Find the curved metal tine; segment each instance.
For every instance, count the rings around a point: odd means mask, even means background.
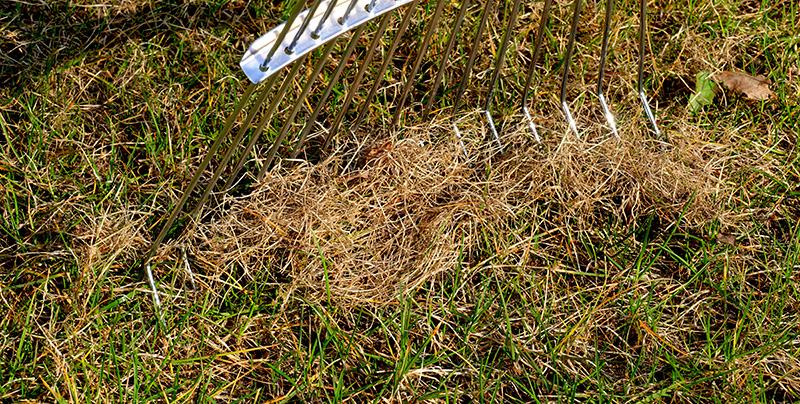
[[[269,63],[277,50],[283,41],[290,30],[295,20],[302,10],[305,4],[305,0],[298,0],[298,1],[294,8],[291,12],[289,19],[286,20],[284,28],[279,35],[273,46],[261,66],[261,71],[267,71],[269,68]]]
[[[354,8],[358,0],[351,0],[343,16],[338,21],[340,25],[344,25],[349,17],[349,16]]]
[[[394,127],[398,124],[404,104],[424,57],[433,35],[436,30],[438,21],[440,19],[446,0],[438,0],[435,12],[432,18],[428,23],[428,27],[426,33],[411,71],[407,79],[400,98],[397,104],[395,113],[392,122],[391,127]]]
[[[308,134],[315,123],[321,111],[332,91],[340,76],[347,64],[345,62],[349,59],[366,27],[366,24],[359,27],[355,32],[347,46],[343,55],[327,86],[314,109],[310,118],[306,120],[306,123],[295,145],[290,158],[295,159],[298,155],[307,138]],[[387,25],[389,20],[389,13],[382,17],[381,25]]]
[[[619,138],[619,135],[616,126],[614,117],[607,104],[603,91],[603,81],[607,56],[608,43],[610,32],[611,19],[613,11],[614,0],[607,0],[606,7],[601,53],[600,63],[598,75],[597,94],[602,107],[605,118],[615,137]]]
[[[320,32],[324,23],[325,23],[330,16],[334,7],[337,5],[338,0],[332,0],[329,4],[318,25],[315,29],[310,35],[312,38],[317,39],[320,37]]]
[[[143,266],[149,265],[150,260],[160,246],[180,212],[181,212],[191,193],[196,186],[200,178],[219,148],[223,139],[227,137],[236,119],[256,88],[257,84],[251,83],[247,88],[236,106],[224,125],[222,130],[208,151],[183,194],[179,202],[175,205],[162,229],[156,238],[151,248],[143,262]],[[154,282],[150,285],[155,288]]]
[[[487,0],[481,19],[479,23],[478,29],[473,41],[472,46],[465,69],[454,103],[452,120],[455,128],[456,116],[460,107],[460,103],[464,93],[476,59],[482,35],[487,22],[490,10],[493,4],[493,0]],[[458,131],[456,126],[456,131],[458,136]]]
[[[267,109],[267,112],[263,115],[251,137],[234,169],[223,187],[223,191],[227,191],[232,185],[248,158],[255,144],[260,138],[266,125],[271,119],[275,111],[285,95],[291,83],[293,78],[297,73],[305,61],[308,55],[305,55],[297,60],[289,73],[285,76],[284,81],[274,98]],[[271,85],[276,82],[277,74],[271,80]]]
[[[203,192],[198,203],[192,212],[192,216],[196,218],[198,217],[207,199],[214,187],[221,174],[225,169],[234,151],[237,149],[254,118],[269,94],[274,80],[270,80],[267,85],[262,88],[255,103],[251,107],[237,135],[232,142],[230,147],[224,154],[220,163],[214,172],[212,177]],[[274,73],[273,78],[279,75]]]
[[[436,78],[430,92],[430,97],[424,109],[421,120],[426,121],[432,107],[436,93],[441,82],[442,81],[447,62],[457,39],[458,33],[462,24],[470,3],[470,0],[463,0],[455,25],[452,30],[438,70]]]
[[[370,64],[374,56],[375,51],[388,25],[388,19],[381,24],[375,35],[365,55],[363,62],[358,71],[345,98],[345,100],[330,129],[322,146],[322,150],[327,149],[336,133],[350,105],[355,94],[363,79],[364,75]],[[341,62],[346,64],[346,61]]]
[[[511,34],[514,28],[521,3],[521,0],[515,0],[511,15],[505,32],[502,41],[502,45],[494,65],[492,77],[484,108],[484,112],[486,116],[495,140],[500,150],[500,154],[503,154],[503,147],[498,135],[490,110],[493,98],[504,62],[505,57],[510,40]]]
[[[643,85],[644,60],[645,44],[647,20],[647,0],[641,0],[640,5],[640,20],[639,43],[638,87],[638,94],[648,119],[652,125],[655,133],[661,140],[661,133],[657,124],[653,113],[649,106]]]
[[[577,137],[580,139],[580,135],[577,129],[576,124],[570,112],[566,99],[566,89],[572,54],[573,53],[581,4],[581,0],[575,0],[573,14],[573,18],[564,66],[560,98],[563,110],[570,127]]]
[[[316,11],[321,3],[322,0],[315,0],[310,9],[300,28],[292,41],[285,51],[288,54],[292,54],[300,38],[307,28]]]
[[[528,109],[528,105],[527,101],[532,79],[536,64],[537,63],[546,26],[549,19],[550,8],[553,0],[545,0],[545,2],[540,19],[538,30],[535,41],[534,49],[529,69],[527,74],[526,81],[522,96],[522,109],[537,142],[541,144],[541,140],[532,119]]]
[[[249,156],[255,144],[259,139],[266,125],[270,120],[283,99],[294,78],[309,55],[306,54],[294,62],[295,64],[290,72],[284,77],[284,81],[276,94],[270,103],[266,113],[264,114],[245,149],[232,173],[223,189],[225,190],[231,185]]]
[[[287,119],[285,119],[283,126],[278,136],[274,141],[261,171],[265,173],[270,166],[276,154],[278,149],[282,143],[292,125],[297,114],[302,107],[303,103],[320,73],[324,67],[337,41],[333,39],[325,48],[311,75],[307,80],[305,85],[302,90],[300,95],[293,101],[294,105]],[[259,178],[263,178],[263,174],[259,173]]]
[[[392,43],[376,76],[369,93],[359,111],[355,124],[352,128],[354,132],[358,130],[369,108],[372,99],[374,98],[378,88],[382,81],[386,70],[410,22],[410,20],[420,0],[414,0],[409,7],[401,22],[401,26],[397,30]],[[326,139],[326,144],[333,137],[334,131],[329,139]]]

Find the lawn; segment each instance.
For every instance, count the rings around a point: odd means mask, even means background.
[[[581,138],[567,127],[558,97],[572,7],[568,1],[556,2],[537,67],[529,107],[543,142],[537,142],[518,108],[543,2],[523,3],[492,105],[503,148],[497,147],[481,110],[513,1],[494,9],[459,110],[452,107],[484,3],[471,5],[451,58],[443,67],[440,61],[461,3],[448,3],[395,128],[390,122],[437,3],[420,1],[392,58],[386,58],[405,8],[394,14],[358,89],[352,86],[379,22],[369,24],[350,58],[343,57],[350,36],[340,39],[297,118],[288,121],[287,139],[277,144],[278,159],[256,178],[321,52],[316,51],[287,82],[287,92],[237,176],[217,152],[198,183],[204,189],[220,165],[222,177],[199,215],[188,215],[201,198],[201,189],[190,194],[187,207],[151,260],[160,306],[156,305],[144,269],[144,257],[249,84],[237,64],[248,44],[286,18],[294,3],[214,0],[26,2],[11,0],[0,3],[0,308],[0,400],[4,402],[657,402],[672,403],[800,401],[800,62],[800,2],[652,0],[644,85],[663,135],[655,136],[636,95],[638,3],[618,1],[611,31],[605,89],[619,129],[619,140],[610,133],[595,95],[605,3],[588,2],[581,12],[567,95]],[[338,65],[346,66],[298,159],[287,156]],[[727,71],[769,78],[767,100],[755,100],[715,82]],[[341,110],[343,123],[327,150],[322,140]],[[445,78],[435,97],[428,90],[440,69]],[[358,131],[351,127],[362,107],[367,116]],[[423,120],[420,113],[432,95],[433,113]],[[705,85],[706,105],[690,106]],[[341,108],[351,88],[354,95],[350,108]],[[233,134],[246,118],[238,113]],[[244,146],[233,145],[237,162]]]

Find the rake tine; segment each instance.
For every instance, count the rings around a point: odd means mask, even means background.
[[[507,28],[502,40],[501,49],[496,60],[489,90],[484,108],[484,112],[487,118],[491,130],[500,150],[500,154],[503,154],[503,147],[499,138],[490,110],[493,98],[504,62],[512,31],[515,25],[521,2],[521,0],[516,0],[514,4]]]
[[[267,56],[260,66],[260,69],[265,72],[269,69],[269,64],[272,58],[290,30],[295,20],[302,10],[305,4],[305,0],[298,0],[298,1],[291,13],[290,17],[285,23],[285,25]]]
[[[489,12],[493,4],[493,0],[487,0],[479,24],[478,29],[471,48],[464,74],[461,81],[454,103],[453,116],[452,120],[455,132],[460,141],[461,138],[460,133],[455,122],[460,105],[461,99],[463,96],[477,56],[477,52],[488,18]]]
[[[262,88],[256,101],[251,107],[237,135],[234,139],[229,149],[225,152],[221,161],[203,192],[198,203],[193,211],[192,216],[196,218],[200,215],[201,210],[219,178],[226,167],[233,153],[239,145],[258,111],[268,96],[272,85],[269,85]],[[277,76],[277,74],[272,76]]]
[[[156,238],[150,250],[144,260],[142,265],[149,266],[150,260],[160,246],[169,230],[186,203],[192,191],[193,191],[204,171],[219,148],[223,139],[227,137],[237,117],[251,96],[257,85],[250,83],[245,91],[242,97],[227,120],[222,130],[213,143],[182,196],[178,203],[175,205],[162,229]],[[151,277],[150,282],[152,287],[155,291],[155,285]]]
[[[346,113],[359,86],[373,58],[376,49],[384,32],[379,29],[385,30],[388,25],[388,20],[386,25],[381,24],[366,53],[362,64],[358,71],[346,96],[342,107],[335,119],[323,144],[322,150],[328,149],[327,148],[337,132],[340,125],[344,118],[344,114]],[[344,64],[346,61],[342,61]]]
[[[581,4],[581,0],[574,0],[573,20],[571,28],[564,67],[561,90],[560,99],[564,113],[570,127],[577,137],[580,139],[580,135],[577,129],[576,124],[570,112],[566,99],[566,88],[572,54],[573,53]]]
[[[638,87],[638,94],[644,108],[646,116],[651,123],[655,133],[660,139],[661,134],[653,113],[649,106],[647,98],[644,89],[643,83],[644,61],[645,43],[647,20],[647,0],[641,0],[640,5],[640,20],[639,43]]]
[[[295,64],[289,74],[285,77],[282,85],[271,102],[267,111],[262,118],[258,126],[253,134],[240,159],[233,171],[231,176],[227,182],[225,189],[231,185],[233,180],[246,161],[255,144],[259,139],[266,125],[270,120],[283,99],[295,76],[309,55],[305,55],[294,62]]]
[[[253,146],[257,142],[260,132],[257,128],[251,136],[250,140],[246,146],[241,158],[238,160],[236,165],[231,174],[222,188],[223,192],[227,191],[230,187],[233,181],[237,176],[240,170],[244,164]],[[273,74],[268,80],[265,86],[270,89],[273,88],[278,79],[279,74]],[[268,120],[272,113],[266,113],[260,121],[258,128],[262,128],[266,120]]]
[[[451,52],[456,42],[458,33],[463,22],[466,12],[470,3],[469,0],[463,0],[455,25],[453,28],[445,50],[441,60],[440,67],[430,93],[430,97],[425,107],[422,117],[423,122],[427,119],[433,104],[437,90],[443,78],[444,71]]]
[[[339,0],[333,0],[328,6],[316,28],[310,35],[312,38],[317,39],[320,37],[320,33],[325,22],[327,21],[331,14],[338,1]],[[313,13],[309,13],[309,15],[313,15]]]
[[[550,9],[552,4],[552,0],[545,0],[545,1],[535,41],[534,49],[529,69],[527,74],[525,88],[524,86],[522,97],[522,109],[537,142],[541,144],[541,140],[532,119],[528,109],[527,102],[533,75],[540,51],[546,25],[549,18]]]
[[[382,81],[385,72],[408,26],[419,0],[414,0],[408,9],[402,20],[401,25],[397,31],[394,39],[388,51],[367,97],[361,107],[354,126],[352,130],[357,131],[368,110],[372,100],[376,93],[379,86]],[[326,140],[326,145],[332,137]],[[335,134],[334,131],[331,135]]]
[[[291,43],[284,51],[288,54],[293,54],[294,50],[302,35],[306,30],[311,20],[319,6],[322,0],[315,0],[310,10],[304,19],[302,24]]]
[[[334,87],[338,80],[346,65],[345,61],[349,59],[357,43],[365,29],[367,25],[361,25],[355,32],[347,46],[345,51],[323,94],[315,107],[311,116],[306,122],[304,127],[291,155],[291,159],[295,159],[299,153],[306,140],[307,136],[314,124]],[[382,16],[380,32],[384,31],[389,21],[389,14]]]
[[[605,67],[607,56],[608,43],[610,31],[611,19],[613,11],[614,0],[607,0],[604,26],[602,44],[601,57],[598,75],[597,94],[603,110],[604,115],[615,137],[619,138],[613,114],[610,111],[603,93],[603,82]]]
[[[307,81],[301,93],[294,102],[294,106],[287,119],[286,119],[279,135],[274,142],[266,160],[262,168],[262,172],[266,172],[273,160],[279,148],[287,134],[297,114],[303,105],[303,101],[305,100],[313,85],[326,63],[337,41],[331,41],[324,50],[311,75]],[[259,178],[263,178],[263,174],[259,173]]]
[[[398,124],[403,107],[419,68],[422,62],[433,35],[436,30],[437,24],[441,16],[446,1],[442,0],[438,0],[436,9],[434,15],[430,21],[426,34],[421,45],[416,59],[409,76],[406,81],[402,94],[396,108],[397,108],[394,115],[391,126],[394,127]]]
[[[147,276],[149,284],[151,288],[151,292],[153,296],[154,305],[156,310],[156,316],[163,328],[166,328],[166,324],[164,320],[162,311],[161,310],[161,302],[155,283],[150,263],[147,263],[145,267],[146,276]]]
[[[340,25],[342,25],[346,24],[348,18],[358,0],[351,0],[351,2],[349,3],[345,13],[338,21]]]

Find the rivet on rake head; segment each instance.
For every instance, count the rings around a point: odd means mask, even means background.
[[[263,72],[267,72],[269,69],[269,64],[271,60],[272,59],[267,59],[260,65],[259,66],[259,70]]]

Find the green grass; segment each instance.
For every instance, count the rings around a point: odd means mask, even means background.
[[[731,214],[701,224],[695,218],[693,194],[677,209],[648,188],[640,191],[648,206],[631,205],[629,216],[600,215],[585,223],[569,216],[581,209],[558,200],[537,202],[498,218],[476,208],[475,232],[457,239],[455,265],[409,290],[394,284],[396,294],[385,298],[342,295],[336,257],[326,256],[333,239],[321,237],[313,249],[283,247],[260,256],[257,242],[241,241],[238,252],[252,261],[219,264],[212,242],[193,232],[206,250],[191,257],[199,288],[191,291],[182,258],[173,249],[160,255],[156,275],[164,303],[162,327],[139,262],[245,87],[237,64],[245,45],[283,19],[292,4],[179,0],[106,3],[89,1],[40,5],[11,1],[0,4],[0,290],[0,392],[2,402],[382,402],[790,402],[800,400],[799,305],[800,232],[798,136],[800,112],[798,2],[651,2],[651,43],[656,70],[648,72],[648,90],[669,143],[710,145],[708,149],[680,148],[730,161],[720,173],[736,192],[727,199],[702,202]],[[636,1],[620,1],[614,30],[607,88],[623,134],[641,134],[646,126],[635,98]],[[589,140],[606,137],[593,95],[603,5],[584,9],[570,88],[575,113]],[[544,151],[554,153],[565,131],[556,100],[569,6],[555,5],[532,110],[550,142]],[[697,115],[685,111],[697,71],[738,70],[770,77],[775,97],[761,104],[730,93],[717,95],[718,102]],[[531,36],[541,3],[525,4],[497,96],[497,117],[512,115],[527,68]],[[377,138],[395,110],[389,106],[405,71],[398,61],[375,98],[368,124]],[[461,41],[435,103],[447,114],[469,43]],[[502,159],[472,169],[488,200],[504,168]],[[414,44],[424,35],[422,10],[396,57],[413,64]],[[481,103],[489,73],[468,89],[462,113]],[[340,106],[356,70],[349,68],[331,98]],[[353,106],[361,106],[381,61],[378,55]],[[290,267],[323,266],[320,277],[305,281]],[[475,72],[487,73],[499,39],[479,59]],[[468,39],[482,8],[473,6],[461,34]],[[439,55],[447,41],[446,31],[435,35],[430,52]],[[359,246],[359,223],[349,223],[353,230],[341,243]],[[474,129],[482,118],[475,114],[458,123]],[[266,133],[274,139],[282,122],[277,117]],[[408,109],[416,112],[429,95],[422,94]],[[420,74],[436,75],[437,57]],[[510,130],[519,117],[511,116],[503,124]],[[431,234],[445,238],[446,223]],[[383,251],[364,252],[376,261]],[[478,140],[484,132],[464,130]],[[455,18],[455,6],[443,18]],[[726,145],[717,155],[713,144]]]

